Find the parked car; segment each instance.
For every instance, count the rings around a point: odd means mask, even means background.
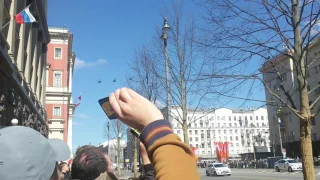
[[[231,171],[229,167],[225,164],[221,163],[213,163],[209,164],[206,168],[206,175],[209,176],[214,175],[212,176],[226,175],[231,176]]]
[[[289,172],[297,171],[301,171],[303,170],[302,165],[301,163],[293,159],[281,159],[276,162],[274,166],[276,171],[279,172],[281,171],[279,170],[287,170]]]

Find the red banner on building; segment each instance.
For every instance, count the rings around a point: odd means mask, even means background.
[[[191,147],[192,152],[193,152],[196,157],[196,163],[198,161],[199,153],[199,148],[195,147]]]
[[[227,142],[214,142],[214,143],[216,147],[216,152],[217,160],[220,162],[227,162],[229,157],[229,144],[231,143]]]

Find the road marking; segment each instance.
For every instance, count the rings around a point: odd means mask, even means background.
[[[233,176],[231,177],[245,178],[250,179],[254,179],[269,180],[284,180],[286,179],[282,179],[276,178],[277,179],[273,178],[266,178],[258,177],[244,176]]]

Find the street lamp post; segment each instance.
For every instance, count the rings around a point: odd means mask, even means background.
[[[109,152],[109,147],[110,135],[109,137],[110,133],[109,134],[110,130],[109,132],[110,127],[110,123],[108,121],[107,125],[108,135],[108,143],[107,152],[110,157]]]
[[[280,128],[281,120],[278,116],[278,125],[279,135],[280,149],[281,154],[283,157],[283,155],[282,148],[283,150],[282,141],[281,132]]]
[[[276,116],[278,124],[279,138],[280,148],[280,152],[283,158],[284,155],[283,152],[282,138],[281,133],[281,126],[280,128],[281,120],[280,115],[282,111],[282,106],[280,106],[279,108],[278,106],[277,113],[277,118]]]
[[[166,91],[167,99],[166,97],[167,111],[167,119],[168,121],[170,116],[169,113],[171,113],[171,105],[170,88],[169,70],[169,59],[167,50],[167,46],[168,32],[170,29],[170,27],[167,22],[167,18],[165,16],[164,21],[164,22],[162,30],[162,34],[160,38],[164,41],[164,48],[165,64],[166,82]]]

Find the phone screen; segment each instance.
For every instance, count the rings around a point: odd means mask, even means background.
[[[100,99],[99,102],[100,105],[110,120],[118,118],[117,117],[117,116],[113,110],[109,102],[109,97],[105,97],[107,98]]]

